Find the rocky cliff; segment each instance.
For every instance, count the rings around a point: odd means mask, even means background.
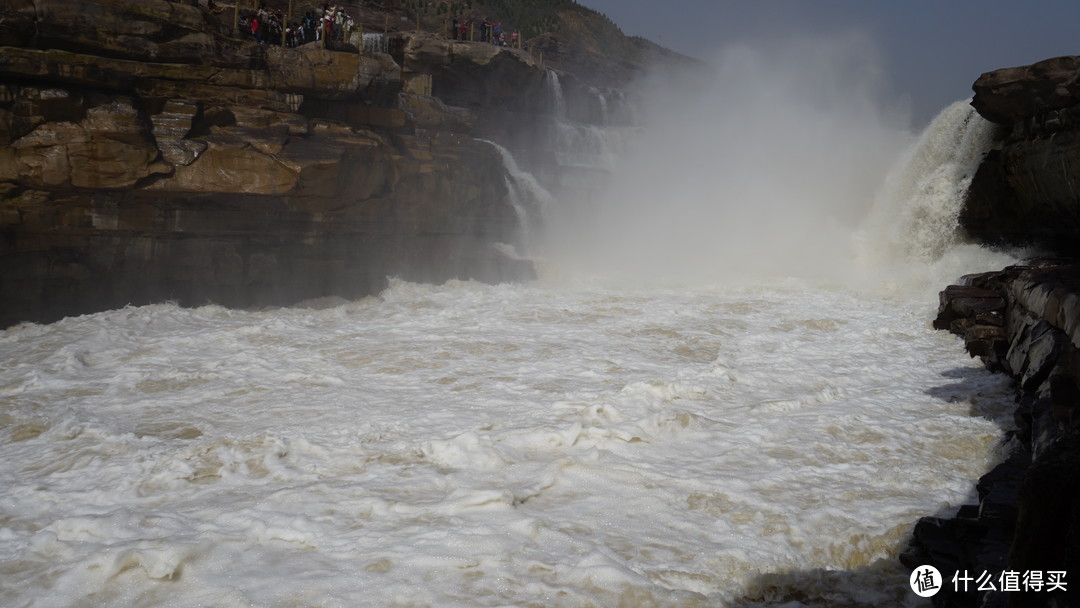
[[[1035,571],[1039,576],[1080,571],[1080,267],[1048,259],[1000,271],[968,276],[941,293],[941,304],[935,326],[962,336],[969,354],[982,358],[987,367],[1016,378],[1017,402],[1014,418],[1017,429],[1007,436],[1008,459],[978,481],[978,504],[962,507],[954,518],[923,518],[915,528],[913,546],[903,559],[912,569],[927,563],[937,567],[948,581],[934,603],[938,606],[1073,606],[1080,595],[1073,580],[1052,591],[1050,585],[1040,588],[1023,584],[1019,577]],[[985,573],[993,584],[959,586],[950,580],[953,572],[965,572],[974,578]],[[1017,580],[1011,590],[1005,586],[1007,573],[1015,573]]]
[[[507,170],[498,151],[480,138],[506,142],[540,160],[547,153],[533,127],[550,108],[550,73],[530,52],[418,33],[390,33],[381,53],[355,47],[329,51],[314,43],[295,48],[263,45],[232,34],[232,23],[200,6],[157,0],[3,0],[0,4],[0,235],[0,326],[162,300],[194,305],[210,302],[239,307],[279,305],[330,295],[352,298],[379,291],[389,275],[426,282],[458,278],[499,281],[532,277],[530,265],[501,253],[518,239],[518,219],[507,199]],[[581,74],[564,88],[576,107],[586,107],[597,91]]]
[[[966,505],[952,518],[925,517],[915,528],[913,544],[902,560],[912,569],[926,563],[936,566],[946,578],[942,592],[934,597],[935,606],[1080,606],[1080,585],[1068,575],[1080,571],[1080,268],[1074,260],[1080,250],[1080,126],[1080,57],[1064,57],[984,74],[975,82],[973,104],[980,114],[1001,126],[998,147],[987,155],[977,171],[960,218],[969,234],[986,243],[1027,247],[1065,257],[1039,260],[1000,271],[968,276],[943,291],[935,326],[961,336],[970,355],[980,357],[989,369],[1010,375],[1016,382],[1015,430],[1006,438],[1010,456],[977,484],[978,504]],[[951,580],[956,572],[972,576],[972,581]],[[974,578],[986,575],[981,584]]]
[[[987,155],[974,178],[960,220],[967,232],[977,239],[990,244],[1034,247],[1048,253],[1071,256],[1080,255],[1080,175],[1080,57],[1070,56],[1050,59],[1028,66],[1003,69],[984,74],[975,82],[973,104],[980,114],[1001,127],[1000,146]]]

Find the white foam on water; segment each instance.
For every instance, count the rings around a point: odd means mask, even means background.
[[[328,307],[251,312],[153,305],[13,328],[0,336],[3,427],[0,431],[0,552],[0,604],[21,606],[356,605],[727,605],[765,597],[786,585],[820,585],[821,572],[864,568],[830,583],[830,603],[855,606],[871,592],[901,603],[910,592],[894,558],[916,518],[954,507],[969,498],[972,482],[993,463],[1008,396],[1007,379],[988,374],[964,356],[954,337],[927,329],[928,305],[800,284],[667,290],[548,284],[487,286],[461,281],[435,287],[396,282],[380,297]]]

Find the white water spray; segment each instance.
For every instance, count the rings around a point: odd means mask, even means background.
[[[507,172],[506,183],[508,194],[507,203],[513,207],[518,218],[521,233],[519,240],[527,255],[532,247],[532,238],[541,232],[545,217],[555,206],[554,198],[537,180],[534,175],[520,168],[513,156],[506,148],[492,141],[481,139],[477,140],[489,144],[497,151]]]
[[[646,82],[644,97],[652,102],[643,111],[644,131],[620,160],[610,191],[587,223],[576,223],[557,249],[564,252],[585,243],[574,255],[628,276],[707,280],[737,276],[834,274],[840,261],[851,261],[849,238],[873,200],[874,193],[907,141],[903,117],[881,111],[880,73],[872,61],[872,46],[860,37],[836,41],[805,40],[763,50],[734,46],[718,58],[711,86],[701,87],[701,73],[684,83]]]
[[[589,92],[598,98],[602,116],[600,125],[579,123],[569,118],[566,99],[561,82],[556,72],[548,70],[545,80],[547,84],[548,94],[552,117],[551,124],[551,146],[559,168],[610,172],[615,169],[618,157],[623,148],[623,132],[618,129],[605,127],[607,107],[606,98],[598,91],[593,89]]]
[[[389,38],[382,33],[365,32],[362,36],[363,49],[365,53],[389,53]]]
[[[963,248],[956,238],[957,214],[974,171],[992,141],[992,127],[962,102],[948,109],[918,139],[909,132],[903,112],[887,110],[872,46],[864,38],[854,36],[833,41],[805,40],[763,50],[746,47],[730,47],[718,58],[714,84],[700,95],[686,95],[694,83],[651,82],[652,104],[645,112],[645,132],[630,145],[613,176],[611,189],[586,222],[569,223],[554,249],[636,280],[655,278],[701,281],[768,276],[794,276],[840,282],[895,280],[898,269],[913,263],[924,270],[938,259],[961,274],[1012,261],[972,247],[983,260],[952,260]],[[908,284],[918,272],[904,270]]]
[[[889,174],[864,227],[860,254],[881,258],[933,262],[957,245],[958,219],[967,190],[982,158],[992,145],[995,126],[978,115],[968,101],[957,101],[937,116]]]
[[[548,93],[553,114],[557,120],[565,120],[567,113],[567,108],[561,82],[556,72],[549,69],[546,73],[545,81],[547,84]]]

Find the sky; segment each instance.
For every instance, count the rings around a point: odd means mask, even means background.
[[[748,42],[765,42],[798,36],[829,37],[859,33],[874,41],[890,95],[909,104],[914,125],[927,124],[937,112],[955,101],[971,97],[971,84],[985,71],[1023,65],[1051,57],[1080,54],[1080,3],[1075,0],[1037,0],[1028,2],[984,0],[728,0],[576,0],[581,4],[607,15],[627,34],[641,36],[668,48],[704,60],[711,60],[725,45]]]

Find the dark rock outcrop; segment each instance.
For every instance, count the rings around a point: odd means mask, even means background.
[[[938,606],[1078,606],[1076,582],[1067,580],[1068,573],[1080,571],[1080,278],[1080,268],[1067,262],[1045,261],[962,278],[962,284],[948,287],[941,294],[941,304],[934,325],[963,337],[969,353],[981,357],[988,368],[1012,375],[1017,381],[1017,406],[1014,417],[1018,430],[1009,439],[1013,452],[1007,460],[981,479],[978,485],[979,505],[963,506],[954,518],[925,518],[916,525],[911,546],[901,559],[911,569],[927,563],[940,569],[947,583],[933,602]],[[1052,573],[1064,573],[1062,589],[1030,585],[1021,578],[1034,571],[1047,582]],[[956,571],[974,577],[988,573],[990,584],[955,583],[950,579]],[[1006,587],[1010,575],[1017,576],[1015,587]]]
[[[924,518],[916,527],[913,541],[903,560],[912,569],[922,563],[936,564],[948,582],[933,602],[939,606],[1080,606],[1080,587],[1068,576],[1080,570],[1080,268],[1075,261],[1080,254],[1080,57],[1058,57],[1026,66],[985,73],[975,83],[972,105],[985,118],[1001,126],[997,147],[984,158],[971,184],[960,219],[962,227],[981,242],[997,245],[1024,246],[1060,257],[967,277],[943,290],[935,326],[961,336],[969,353],[982,359],[989,369],[1010,375],[1016,382],[1015,432],[1010,432],[1011,457],[979,482],[979,506],[964,506],[952,519]],[[987,572],[991,583],[980,589],[971,581],[966,592],[948,580],[958,570],[974,576]],[[1003,590],[1008,576],[1015,577],[1012,588]],[[1044,578],[1028,582],[1029,572]]]
[[[1055,255],[1076,256],[1080,253],[1080,177],[1080,57],[1069,56],[1050,59],[1028,66],[998,70],[984,74],[975,82],[972,104],[983,117],[1002,126],[1002,134],[998,148],[988,154],[973,179],[960,219],[961,225],[973,237],[988,244],[1033,247]]]

